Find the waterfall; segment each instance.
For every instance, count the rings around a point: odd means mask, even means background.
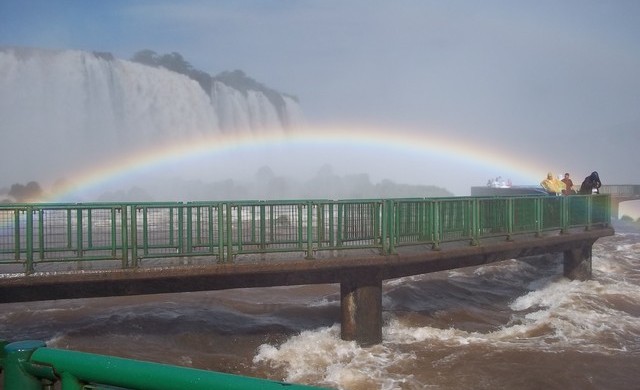
[[[69,50],[52,50],[17,48],[0,48],[0,128],[3,139],[0,145],[1,185],[41,177],[45,174],[63,176],[62,171],[69,169],[69,163],[82,163],[98,156],[107,156],[145,146],[184,140],[188,138],[235,132],[283,131],[302,122],[302,114],[297,101],[282,94],[283,105],[274,105],[272,96],[267,96],[260,90],[238,90],[218,80],[213,83],[211,91],[206,91],[195,81],[184,75],[162,68],[158,68],[116,58],[109,54]]]

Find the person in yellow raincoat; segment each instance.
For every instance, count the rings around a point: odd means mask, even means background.
[[[557,195],[561,194],[563,189],[566,187],[564,183],[555,177],[553,173],[549,172],[546,179],[543,180],[540,184],[548,194],[553,195]]]

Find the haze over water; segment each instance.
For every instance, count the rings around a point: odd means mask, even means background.
[[[562,277],[562,256],[546,256],[507,261],[484,266],[385,281],[383,294],[384,342],[366,349],[340,339],[339,285],[284,287],[97,299],[86,299],[0,305],[0,339],[41,339],[51,346],[287,381],[347,389],[515,389],[629,389],[637,384],[637,368],[640,363],[640,231],[637,226],[619,225],[615,236],[598,239],[593,248],[593,279],[585,282],[570,281]]]
[[[68,2],[5,0],[0,2],[0,46],[63,51],[56,65],[31,59],[26,67],[15,65],[26,57],[0,54],[0,135],[0,189],[8,189],[14,182],[76,180],[76,169],[99,163],[96,171],[123,161],[123,145],[134,154],[155,149],[146,142],[168,134],[171,141],[222,129],[210,126],[213,117],[243,122],[273,120],[278,114],[264,99],[248,100],[241,91],[226,91],[237,112],[213,110],[206,93],[193,81],[161,69],[152,70],[109,58],[126,59],[142,48],[162,53],[180,52],[196,68],[211,74],[238,68],[272,88],[297,96],[306,121],[317,128],[349,132],[354,126],[383,129],[392,141],[400,129],[416,131],[420,139],[443,137],[466,152],[438,155],[431,149],[407,151],[382,145],[360,149],[329,145],[319,157],[314,144],[292,149],[246,149],[235,155],[223,153],[185,168],[160,166],[160,183],[182,188],[165,179],[172,169],[193,182],[201,179],[196,173],[224,172],[211,180],[253,175],[259,166],[272,164],[276,174],[288,174],[279,168],[300,168],[301,160],[317,158],[309,173],[332,161],[339,175],[367,172],[374,182],[386,178],[402,183],[441,186],[459,195],[495,176],[514,179],[514,184],[536,184],[550,171],[571,173],[577,185],[590,171],[599,170],[604,184],[640,184],[637,149],[640,124],[640,1],[593,2],[582,0],[519,2],[502,1],[286,2],[279,1],[205,2],[130,1]],[[593,281],[579,282],[562,279],[562,258],[549,257],[515,260],[479,267],[388,281],[384,285],[384,343],[367,349],[339,339],[339,286],[333,285],[292,287],[0,305],[0,339],[42,339],[51,346],[344,389],[628,389],[636,386],[640,361],[640,233],[638,228],[616,226],[617,235],[596,241],[593,256]],[[298,119],[298,105],[292,97],[287,105]],[[634,219],[640,218],[640,208],[625,208]],[[283,160],[273,161],[274,150],[280,150]]]

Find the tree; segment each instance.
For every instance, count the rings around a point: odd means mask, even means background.
[[[9,194],[12,197],[18,202],[25,202],[34,201],[42,197],[43,191],[39,184],[35,181],[31,181],[24,185],[17,183],[12,185]]]
[[[146,49],[136,52],[132,58],[132,61],[151,66],[158,66],[158,58],[157,53],[151,50]]]

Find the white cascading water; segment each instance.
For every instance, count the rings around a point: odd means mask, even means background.
[[[0,145],[0,163],[4,183],[18,182],[31,178],[40,178],[45,174],[55,174],[67,168],[68,161],[72,160],[76,163],[131,150],[136,148],[224,132],[239,132],[282,131],[301,122],[302,114],[297,102],[284,95],[285,108],[279,116],[277,109],[262,92],[250,90],[243,93],[218,81],[214,82],[211,99],[197,82],[181,74],[103,55],[73,50],[54,51],[35,49],[7,48],[0,50],[0,127],[2,138]]]

